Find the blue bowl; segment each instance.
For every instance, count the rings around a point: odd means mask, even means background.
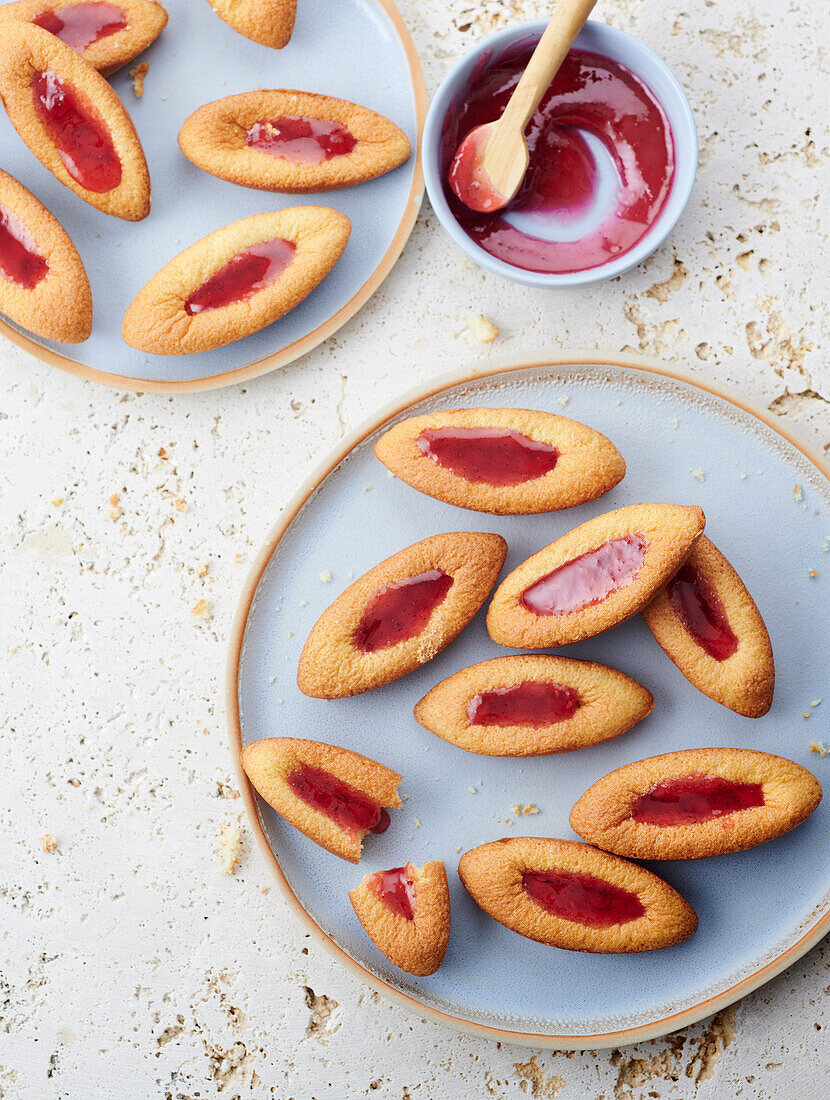
[[[463,95],[475,66],[484,64],[489,56],[497,56],[510,47],[524,40],[530,43],[538,40],[547,24],[547,19],[537,19],[506,28],[485,39],[450,71],[433,98],[426,120],[423,141],[423,165],[427,192],[432,206],[445,230],[470,258],[485,270],[523,284],[541,287],[566,287],[589,284],[618,275],[642,261],[664,241],[680,217],[692,190],[698,163],[698,144],[697,131],[690,105],[680,83],[665,63],[645,45],[624,32],[601,23],[589,21],[576,39],[574,47],[600,54],[627,67],[648,86],[665,111],[673,135],[675,151],[675,171],[670,193],[657,219],[636,245],[623,254],[595,267],[569,273],[540,273],[518,268],[491,255],[473,241],[457,222],[445,198],[441,174],[441,147],[444,120],[454,100]]]

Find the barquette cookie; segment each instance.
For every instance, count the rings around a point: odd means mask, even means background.
[[[583,843],[550,838],[520,837],[488,842],[463,854],[457,872],[474,901],[492,918],[518,934],[547,945],[577,951],[600,953],[627,953],[653,950],[674,945],[690,937],[699,924],[694,910],[671,886],[645,868]]]
[[[706,523],[700,507],[648,503],[628,506],[593,518],[542,549],[512,571],[496,590],[487,615],[487,626],[492,640],[509,647],[544,648],[574,643],[607,630],[639,612],[684,562]]]
[[[348,241],[351,225],[348,217],[328,207],[304,206],[251,216],[211,233],[168,262],[142,289],[128,308],[122,327],[123,339],[132,347],[155,354],[190,354],[220,347],[258,331],[279,319],[305,299],[334,267]]]
[[[70,48],[52,34],[32,24],[11,21],[2,25],[2,47],[0,51],[0,97],[14,127],[36,157],[57,179],[85,201],[105,213],[133,222],[146,218],[150,208],[150,178],[141,144],[123,103],[107,81]]]
[[[398,968],[418,976],[426,976],[438,970],[446,952],[450,930],[450,908],[448,884],[443,861],[436,859],[419,867],[409,862],[404,866],[366,875],[360,884],[348,893],[356,914],[367,933],[381,952]]]
[[[82,342],[89,337],[92,325],[92,298],[89,283],[81,258],[65,230],[47,209],[24,187],[10,175],[0,170],[0,311],[21,327],[45,338],[68,343]]]
[[[359,578],[321,615],[307,639],[300,658],[297,680],[303,694],[328,699],[350,696],[382,686],[418,668],[442,651],[470,622],[490,592],[506,556],[506,543],[499,535],[461,532],[431,536],[394,554]]]
[[[80,55],[86,62],[106,77],[131,61],[158,37],[166,25],[168,17],[164,8],[153,0],[116,0],[110,3],[99,0],[17,0],[0,6],[0,26],[7,21],[17,21],[34,24],[54,35]]]
[[[745,850],[784,834],[802,822],[814,811],[823,796],[820,784],[808,770],[791,761],[768,753],[738,748],[705,748],[668,753],[629,764],[606,775],[586,791],[571,809],[571,828],[591,843],[620,855],[641,859],[694,859]]]
[[[766,714],[772,703],[775,675],[771,642],[761,614],[737,572],[708,538],[702,536],[695,545],[687,561],[642,613],[651,633],[682,673],[697,689],[724,706],[744,716],[756,718]]]
[[[238,33],[262,45],[278,49],[283,48],[289,42],[295,22],[297,0],[207,0],[221,19]]]
[[[530,514],[567,508],[595,500],[615,486],[625,475],[625,462],[613,443],[600,433],[576,421],[546,412],[512,408],[478,408],[441,411],[405,419],[381,436],[375,446],[375,455],[393,474],[420,492],[460,507],[497,514]]]
[[[401,808],[397,788],[402,776],[384,765],[350,750],[310,740],[278,736],[249,743],[242,752],[242,764],[247,776],[261,797],[288,822],[317,844],[343,859],[355,863],[360,859],[363,840],[367,833],[383,833],[391,822],[386,807]]]
[[[245,187],[289,193],[321,192],[356,185],[383,175],[406,161],[410,154],[410,142],[402,130],[384,116],[357,104],[323,95],[295,90],[259,90],[227,97],[198,108],[183,124],[178,139],[183,154],[201,169],[217,177]]]
[[[524,654],[488,660],[461,670],[434,687],[414,708],[414,717],[424,727],[445,740],[470,752],[498,756],[534,756],[577,750],[621,735],[649,714],[653,707],[653,696],[647,689],[621,672],[602,664],[556,656]]]

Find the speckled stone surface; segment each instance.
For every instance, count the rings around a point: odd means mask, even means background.
[[[615,1051],[556,1054],[495,1045],[446,1032],[378,999],[330,959],[291,917],[250,840],[230,772],[221,690],[228,627],[249,561],[295,487],[340,438],[382,403],[451,368],[542,348],[592,346],[650,352],[727,386],[780,415],[827,455],[830,450],[830,371],[826,354],[828,140],[825,122],[830,76],[822,0],[740,0],[736,6],[701,0],[680,7],[655,0],[600,0],[596,16],[639,35],[669,61],[687,88],[700,127],[702,161],[695,194],[671,240],[643,266],[611,284],[556,295],[510,285],[471,268],[443,235],[426,205],[400,263],[370,304],[333,339],[293,367],[241,387],[185,396],[121,394],[63,375],[4,343],[0,347],[0,552],[3,580],[0,649],[4,764],[0,813],[0,1097],[16,1100],[190,1100],[209,1098],[465,1100],[472,1097],[637,1100],[648,1097],[800,1100],[827,1095],[830,952],[821,945],[774,982],[714,1018],[668,1039]],[[469,43],[506,22],[545,13],[547,4],[489,1],[473,3],[404,0],[401,6],[422,56],[430,90]],[[220,830],[238,825],[242,841],[236,874],[224,874],[218,859]],[[483,346],[469,327],[473,312],[500,326],[498,339]],[[827,741],[827,720],[820,706],[795,734]],[[821,780],[830,762],[814,757]]]

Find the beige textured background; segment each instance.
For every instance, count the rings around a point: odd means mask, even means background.
[[[828,51],[824,0],[685,0],[599,0],[596,16],[637,34],[667,59],[686,86],[699,123],[701,170],[691,204],[670,242],[643,267],[610,284],[568,293],[541,293],[497,281],[463,262],[426,207],[401,261],[376,297],[335,339],[283,372],[228,391],[177,397],[119,394],[53,371],[4,343],[0,348],[0,551],[3,579],[0,650],[3,708],[0,882],[0,1096],[12,1100],[271,1100],[389,1100],[726,1098],[801,1100],[828,1095],[827,1004],[830,953],[821,946],[765,989],[685,1034],[619,1051],[557,1056],[457,1037],[377,1000],[306,937],[286,911],[247,835],[230,774],[221,699],[225,638],[246,568],[283,503],[320,457],[381,403],[450,368],[541,347],[588,346],[649,351],[728,386],[781,415],[827,453],[830,448],[830,368],[827,361]],[[500,25],[549,10],[542,3],[403,0],[402,9],[423,58],[430,91],[468,44]],[[218,833],[226,823],[242,826],[241,865],[231,877],[217,863]],[[484,314],[502,330],[485,348],[467,328],[471,312]],[[828,736],[822,707],[805,736]],[[50,832],[58,843],[53,853],[42,852],[39,838]],[[821,779],[830,763],[814,758]]]

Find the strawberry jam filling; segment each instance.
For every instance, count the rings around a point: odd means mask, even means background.
[[[90,0],[90,2],[61,6],[51,10],[46,10],[33,18],[32,23],[50,32],[75,51],[80,53],[101,39],[126,28],[128,24],[127,15],[122,9],[114,4]]]
[[[522,880],[523,887],[531,899],[552,914],[563,919],[591,927],[601,928],[626,923],[642,916],[645,912],[645,908],[636,894],[594,876],[559,870],[525,871]]]
[[[25,289],[32,289],[47,275],[49,268],[47,261],[37,252],[35,242],[22,222],[10,211],[0,205],[0,274],[9,281]]]
[[[188,298],[184,306],[186,313],[193,315],[224,307],[249,298],[254,294],[276,282],[292,261],[296,250],[295,244],[281,238],[275,238],[240,251],[225,265],[217,271]]]
[[[444,600],[453,583],[453,578],[438,569],[431,569],[421,574],[384,586],[368,601],[354,636],[354,642],[361,651],[367,653],[392,646],[416,636],[426,627],[433,612]]]
[[[738,640],[731,628],[720,597],[709,580],[687,563],[679,571],[667,586],[668,598],[673,610],[695,642],[710,656],[718,661],[725,661],[738,650]]]
[[[406,867],[398,867],[386,871],[376,872],[368,881],[368,886],[390,909],[395,915],[400,916],[410,921],[414,919],[414,885],[406,872]]]
[[[610,540],[598,548],[567,562],[525,589],[521,596],[521,604],[536,615],[566,615],[602,601],[612,593],[631,583],[637,575],[643,563],[648,544],[643,534],[633,533],[620,538]]]
[[[471,725],[496,726],[509,726],[520,725],[538,728],[571,718],[581,704],[578,694],[568,686],[541,681],[527,680],[513,687],[501,688],[475,695],[467,705],[467,715]]]
[[[734,813],[741,810],[764,805],[763,785],[759,783],[742,783],[711,775],[694,774],[663,780],[634,800],[629,817],[638,822],[662,826],[694,824]]]
[[[350,154],[357,143],[353,135],[342,125],[334,121],[298,116],[281,116],[272,120],[259,120],[246,133],[246,144],[250,147],[276,157],[281,157],[298,164],[317,165],[334,158]]]
[[[122,166],[106,126],[78,93],[54,72],[47,70],[35,75],[32,85],[35,112],[58,151],[61,160],[72,179],[87,190],[98,193],[110,191],[121,183]]]
[[[287,776],[286,782],[294,794],[314,809],[324,814],[349,834],[354,836],[365,830],[375,833],[382,833],[388,828],[390,821],[389,812],[376,801],[347,783],[325,771],[304,763]]]
[[[421,452],[462,478],[472,482],[486,483],[498,486],[510,486],[541,477],[555,468],[559,455],[555,447],[534,440],[514,430],[483,427],[470,428],[449,427],[424,430],[416,441]]]

